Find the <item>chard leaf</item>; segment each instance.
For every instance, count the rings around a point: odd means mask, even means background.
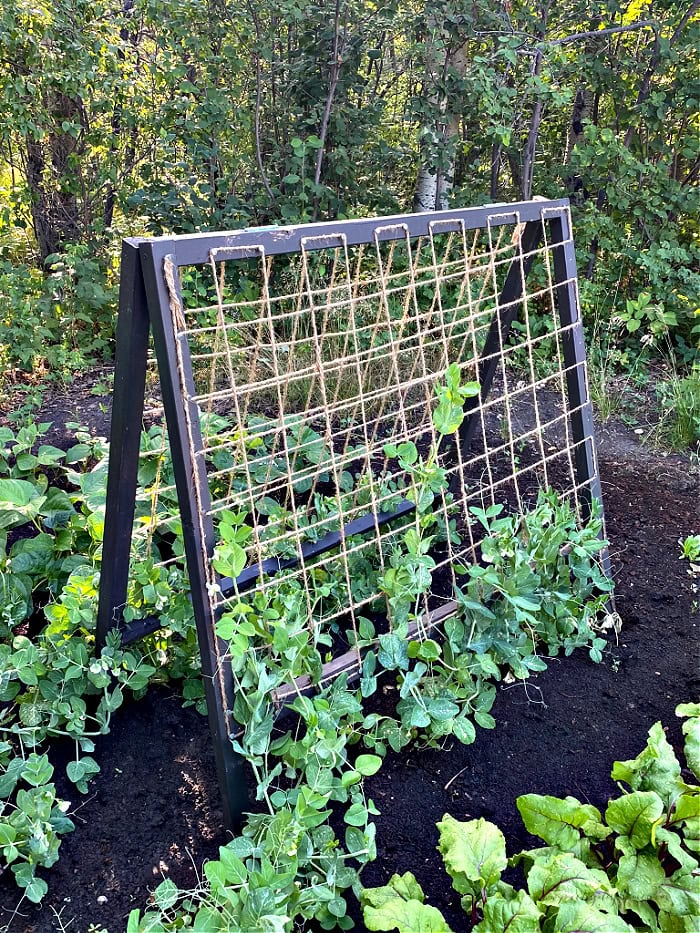
[[[700,877],[680,869],[664,881],[659,887],[654,899],[662,911],[677,917],[697,918],[700,914]]]
[[[626,855],[622,855],[619,862],[616,884],[620,892],[627,892],[632,898],[640,900],[648,900],[653,898],[660,884],[664,882],[666,877],[664,870],[655,852],[651,851]]]
[[[519,890],[514,898],[508,900],[498,897],[488,898],[483,913],[483,921],[474,928],[474,933],[537,933],[541,930],[540,918],[544,915],[526,892]]]
[[[626,915],[633,911],[639,918],[648,930],[653,932],[659,930],[657,914],[652,904],[645,900],[640,901],[630,898],[621,898],[618,902],[619,910]]]
[[[483,819],[460,823],[447,813],[437,825],[440,832],[439,850],[443,856],[446,869],[453,880],[453,886],[459,894],[480,894],[482,890],[499,881],[501,874],[507,865],[505,838],[497,826]]]
[[[646,748],[635,759],[624,761],[615,761],[611,775],[613,780],[626,782],[634,791],[655,791],[665,802],[668,807],[679,791],[684,789],[680,765],[671,746],[668,742],[661,724],[657,722],[651,727]]]
[[[608,879],[603,871],[587,868],[585,864],[570,854],[565,852],[554,856],[542,862],[538,861],[534,863],[527,877],[528,889],[533,900],[548,906],[558,906],[568,901],[589,900],[596,896],[611,894],[612,890]]]
[[[700,820],[694,820],[685,824],[683,835],[683,840],[685,848],[700,855]]]
[[[691,717],[683,724],[682,729],[685,736],[684,754],[689,768],[697,779],[700,780],[700,704],[680,704],[676,709],[676,715],[680,717]]]
[[[690,848],[687,844],[686,832],[684,832],[682,837],[676,832],[665,827],[657,827],[655,833],[655,846],[666,845],[669,853],[678,863],[680,868],[685,872],[694,872],[699,868],[698,861],[685,849]],[[685,824],[688,826],[693,824],[697,831],[698,821],[694,820],[692,824]]]
[[[658,925],[655,929],[662,931],[662,933],[697,933],[697,929],[696,918],[690,917],[679,917],[660,910],[658,917]]]
[[[580,840],[582,834],[597,839],[606,838],[611,832],[603,825],[600,812],[591,805],[581,803],[575,798],[570,796],[563,799],[547,796],[529,794],[520,796],[517,801],[517,805],[528,832],[541,838],[550,845],[565,850],[571,850]]]
[[[694,821],[700,819],[700,793],[688,793],[680,796],[675,802],[669,817],[668,825],[673,825],[687,821]]]
[[[617,916],[599,911],[582,901],[573,901],[562,905],[558,912],[555,924],[553,928],[554,933],[635,933],[634,928]]]
[[[423,903],[424,899],[423,891],[413,875],[408,872],[401,876],[397,874],[393,875],[387,886],[374,889],[365,889],[361,895],[364,922],[369,931],[388,931],[397,930],[401,933],[452,933],[438,909]]]
[[[437,909],[414,900],[405,901],[396,899],[379,908],[365,907],[363,915],[366,928],[371,931],[388,931],[397,930],[401,933],[452,933],[443,917]]]
[[[613,800],[609,803],[605,816],[607,824],[623,837],[628,837],[633,847],[638,850],[643,848],[651,841],[652,829],[664,812],[664,803],[657,793],[650,791],[637,791]],[[618,849],[625,850],[624,840],[617,840]]]

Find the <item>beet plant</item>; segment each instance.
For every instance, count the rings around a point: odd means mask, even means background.
[[[646,747],[635,759],[615,762],[611,775],[621,788],[621,795],[608,801],[605,813],[570,796],[563,799],[532,794],[519,797],[517,804],[527,831],[543,840],[546,845],[507,858],[505,838],[496,825],[484,819],[461,822],[446,814],[439,824],[439,847],[445,867],[475,933],[641,933],[695,933],[700,910],[700,786],[692,781],[700,781],[700,704],[689,703],[678,706],[676,714],[684,718],[686,772],[681,766],[659,722],[650,729]],[[449,925],[437,909],[425,903],[422,889],[412,874],[394,875],[385,887],[365,890],[361,896],[365,924],[370,931],[452,933]],[[507,865],[523,868],[526,886],[519,889],[501,879]]]

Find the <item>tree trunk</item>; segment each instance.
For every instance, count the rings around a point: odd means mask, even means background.
[[[490,200],[495,203],[498,199],[499,191],[499,177],[502,152],[502,148],[501,144],[494,144],[492,147],[490,176]]]
[[[110,157],[117,158],[118,146],[122,134],[123,110],[120,102],[115,108],[111,120]],[[106,230],[112,226],[116,199],[114,184],[111,180],[107,182],[105,199],[103,210],[103,224]],[[129,31],[125,21],[123,21],[119,32],[121,44],[118,53],[119,62],[125,62],[125,57],[124,47],[128,41],[136,48],[138,40],[138,35]],[[133,132],[125,157],[125,162],[127,169],[133,166],[135,155]],[[121,14],[124,20],[133,9],[134,0],[123,0]]]
[[[75,183],[76,168],[72,157],[76,150],[76,138],[58,127],[68,124],[83,126],[83,110],[81,101],[57,92],[49,106],[57,129],[44,144],[29,138],[26,143],[26,173],[32,201],[31,208],[34,229],[42,262],[49,256],[63,250],[68,243],[80,241],[82,229],[86,227],[82,221]]]
[[[570,123],[568,128],[566,146],[564,158],[564,164],[569,164],[574,147],[582,140],[584,129],[584,122],[593,113],[594,95],[589,87],[583,86],[578,89],[575,96]]]
[[[440,94],[436,93],[429,95],[436,115],[435,123],[424,130],[420,161],[413,200],[413,212],[421,212],[446,209],[449,205],[449,198],[454,182],[457,143],[460,138],[461,116],[454,107],[449,115],[450,104],[445,91]],[[426,83],[431,80],[431,75],[437,72],[441,74],[444,88],[450,70],[454,71],[459,79],[465,75],[467,64],[467,43],[463,42],[458,48],[446,51],[442,64],[428,60]],[[436,150],[441,150],[442,158],[436,157]]]
[[[541,98],[537,98],[534,105],[527,139],[522,161],[521,194],[523,200],[530,200],[532,196],[533,178],[538,135],[544,111],[544,104]],[[542,10],[539,33],[540,41],[544,40],[546,33],[549,12],[552,0],[548,0]],[[536,51],[532,74],[535,79],[539,78],[544,62],[544,50],[540,47]]]

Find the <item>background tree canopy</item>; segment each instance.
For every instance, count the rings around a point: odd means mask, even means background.
[[[567,194],[572,198],[584,301],[601,321],[622,323],[618,347],[671,346],[684,364],[692,361],[698,338],[697,178],[700,169],[697,48],[700,1],[561,2],[414,0],[264,0],[234,4],[219,0],[18,0],[0,12],[0,295],[0,362],[9,370],[79,365],[88,354],[109,351],[114,308],[115,257],[121,236],[282,223]]]

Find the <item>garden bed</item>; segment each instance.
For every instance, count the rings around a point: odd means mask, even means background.
[[[617,581],[617,607],[625,624],[618,645],[612,644],[601,665],[593,664],[584,653],[551,662],[549,669],[527,684],[501,686],[493,712],[498,725],[493,732],[480,731],[471,747],[451,741],[445,750],[389,754],[379,773],[366,784],[382,815],[377,818],[378,858],[362,875],[366,885],[384,884],[393,872],[413,871],[435,905],[459,928],[458,899],[445,876],[435,870],[436,823],[446,811],[459,819],[488,817],[502,826],[512,852],[528,842],[514,804],[521,793],[570,794],[601,807],[614,789],[609,774],[613,759],[633,757],[645,743],[647,729],[659,718],[668,726],[671,744],[681,745],[680,723],[674,718],[674,706],[697,696],[700,680],[697,669],[700,628],[699,595],[688,572],[688,562],[679,560],[678,538],[699,530],[698,483],[681,459],[641,456],[622,434],[606,430],[601,468],[612,557]],[[11,917],[19,896],[11,878],[0,879],[0,929],[38,933],[66,929],[78,933],[94,930],[123,931],[129,910],[147,905],[149,893],[163,877],[171,877],[180,887],[195,886],[204,860],[217,857],[222,818],[206,720],[191,709],[183,709],[174,690],[152,690],[143,701],[125,706],[114,719],[111,733],[97,742],[96,757],[103,769],[84,800],[56,769],[58,792],[71,801],[76,830],[64,839],[58,864],[48,874],[49,892],[39,908],[26,903]],[[59,745],[52,754],[57,765],[63,752]]]

